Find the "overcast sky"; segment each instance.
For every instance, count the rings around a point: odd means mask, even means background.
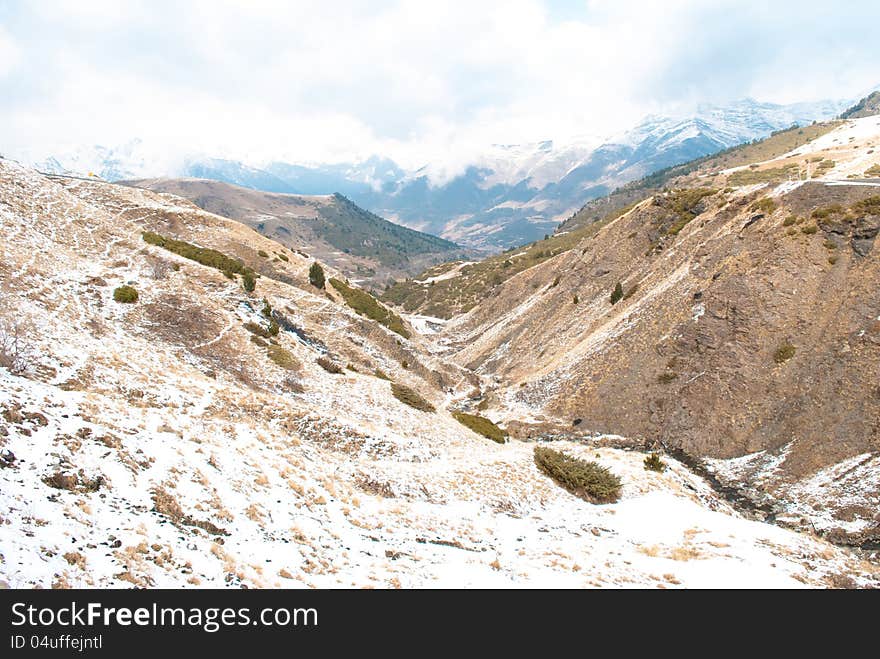
[[[170,153],[188,151],[250,160],[339,161],[379,153],[410,166],[435,158],[463,157],[479,145],[614,134],[649,113],[680,110],[698,102],[722,102],[747,96],[773,102],[847,98],[880,84],[880,4],[875,0],[840,2],[633,0],[445,0],[441,2],[210,0],[46,0],[42,2],[0,0],[0,154],[46,153],[80,144],[118,145],[138,136]]]

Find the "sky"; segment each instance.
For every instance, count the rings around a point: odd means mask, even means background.
[[[640,2],[633,0],[447,0],[443,2],[366,0],[336,1],[204,0],[0,0],[0,154],[43,156],[84,145],[116,146],[138,137],[168,161],[193,153],[258,162],[342,162],[379,154],[412,168],[433,160],[463,163],[487,145],[612,135],[631,126],[646,114],[684,112],[698,103],[720,103],[746,97],[778,103],[854,97],[880,84],[880,4],[873,0],[840,3],[736,0]]]

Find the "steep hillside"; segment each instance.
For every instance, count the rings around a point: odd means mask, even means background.
[[[880,114],[880,91],[876,91],[862,99],[852,107],[843,112],[840,116],[841,119],[851,119],[862,118],[875,115]]]
[[[522,248],[508,250],[499,256],[476,262],[442,264],[431,268],[414,278],[398,281],[383,294],[383,299],[408,311],[446,319],[469,310],[481,301],[488,298],[499,285],[514,275],[538,263],[576,247],[582,239],[591,235],[603,225],[647,198],[665,189],[698,185],[707,175],[717,174],[726,169],[776,158],[804,145],[834,129],[840,122],[828,122],[810,126],[779,131],[767,138],[662,170],[620,188],[609,194],[589,202],[556,228],[553,234]],[[810,169],[803,167],[802,176],[822,175],[813,164]],[[865,173],[866,177],[880,174],[869,169]]]
[[[768,161],[695,176],[695,186],[658,194],[642,202],[576,246],[507,280],[476,308],[449,323],[442,335],[459,362],[497,380],[491,411],[504,421],[535,420],[535,428],[523,424],[521,432],[609,432],[716,460],[715,469],[773,515],[792,517],[838,537],[876,543],[880,538],[880,391],[877,386],[880,369],[880,263],[875,242],[880,225],[880,185],[856,179],[880,162],[880,120],[875,117],[849,121],[789,153]]]
[[[612,438],[552,443],[569,456],[596,461],[620,477],[620,501],[599,506],[569,493],[536,468],[531,444],[514,440],[501,445],[468,429],[486,426],[449,412],[479,399],[486,382],[437,354],[439,347],[408,326],[409,340],[347,306],[371,307],[359,296],[344,297],[334,285],[321,290],[308,283],[309,260],[234,221],[204,211],[174,196],[99,182],[47,177],[0,159],[0,523],[0,587],[233,587],[602,586],[871,586],[880,583],[880,570],[861,556],[818,539],[745,518],[681,463],[669,456],[663,473],[643,468],[644,453],[614,449]],[[278,261],[261,257],[261,252],[286,256]]]
[[[271,194],[215,181],[200,179],[151,179],[126,183],[134,186],[177,195],[190,200],[202,209],[240,221],[287,247],[306,252],[323,262],[329,263],[351,277],[372,286],[384,286],[388,279],[416,273],[435,263],[461,257],[468,253],[451,242],[391,223],[359,207],[341,195],[308,196],[287,194]]]

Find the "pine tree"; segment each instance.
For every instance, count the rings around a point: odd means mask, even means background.
[[[610,299],[611,304],[614,305],[623,298],[624,294],[621,282],[617,282],[617,283],[611,294]]]
[[[325,279],[323,269],[316,260],[311,266],[309,270],[309,280],[311,284],[317,288],[322,289],[325,287]]]

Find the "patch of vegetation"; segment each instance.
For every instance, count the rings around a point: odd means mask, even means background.
[[[232,278],[234,274],[242,275],[244,288],[249,292],[254,291],[256,275],[253,270],[245,266],[241,260],[230,257],[214,249],[200,247],[187,242],[164,237],[159,234],[149,231],[142,233],[143,240],[149,244],[157,246],[199,263],[216,269],[224,273],[227,277]]]
[[[275,364],[284,369],[289,370],[295,370],[299,368],[299,362],[291,353],[279,345],[268,345],[267,352],[268,356]]]
[[[717,189],[705,188],[688,188],[686,189],[677,189],[671,192],[667,196],[656,198],[657,203],[667,206],[675,215],[677,219],[671,226],[666,229],[666,234],[675,236],[701,212],[701,204],[702,200],[717,193]]]
[[[380,369],[376,369],[374,372],[374,376],[381,379],[388,381],[392,380],[391,379],[385,372]]]
[[[491,440],[501,444],[505,443],[506,434],[503,430],[490,420],[482,416],[469,414],[455,410],[452,415],[458,422],[477,433]]]
[[[813,174],[815,176],[821,176],[827,173],[835,167],[836,167],[836,162],[831,160],[823,159],[819,164]]]
[[[325,289],[325,278],[323,269],[317,261],[314,261],[310,267],[309,272],[309,283],[319,289]]]
[[[325,355],[323,355],[317,358],[316,363],[323,369],[329,373],[334,374],[340,374],[344,372],[342,367],[329,357]]]
[[[276,255],[279,259],[285,262],[289,262],[289,258],[284,254],[277,251]]]
[[[755,211],[759,211],[769,215],[775,211],[778,207],[778,205],[776,201],[768,197],[763,197],[752,204],[751,209]]]
[[[810,224],[801,228],[801,231],[803,234],[810,235],[816,234],[818,230],[817,224]]]
[[[657,377],[657,381],[662,384],[668,384],[674,381],[678,378],[678,374],[672,371],[667,370],[662,373]]]
[[[831,255],[833,256],[829,256],[827,260],[829,264],[833,265],[837,263],[839,259],[837,255]]]
[[[574,495],[594,503],[610,503],[619,500],[621,486],[621,480],[608,470],[594,462],[581,460],[544,446],[536,446],[534,450],[534,461],[538,469]]]
[[[268,253],[263,250],[258,250],[258,255],[263,258],[267,258],[269,257]]]
[[[123,285],[115,289],[113,293],[113,298],[115,302],[127,304],[137,302],[139,296],[137,290],[131,286],[127,285]]]
[[[860,214],[871,215],[875,216],[880,215],[880,196],[873,196],[858,201],[852,206],[852,210]]]
[[[418,410],[428,412],[435,412],[436,408],[416,391],[408,386],[392,382],[391,387],[393,396],[405,404]]]
[[[348,305],[359,314],[377,322],[403,337],[409,339],[410,335],[401,318],[391,310],[381,304],[371,295],[363,290],[352,287],[335,278],[331,278],[330,283],[340,294]]]
[[[610,295],[610,304],[614,305],[623,298],[624,294],[623,288],[621,282],[618,281],[615,286]]]
[[[788,227],[793,225],[797,223],[802,220],[797,215],[791,214],[784,219],[782,223],[784,227]]]
[[[876,164],[865,171],[864,176],[873,178],[874,177],[880,177],[880,164]]]
[[[789,342],[785,342],[776,349],[773,356],[775,363],[781,364],[792,358],[795,354],[797,348]]]
[[[644,468],[647,470],[654,471],[660,473],[664,472],[668,466],[661,460],[659,453],[652,453],[644,458]]]
[[[577,305],[578,303],[579,305],[579,298],[577,294],[574,294],[573,297],[573,304]]]
[[[740,186],[751,185],[763,183],[776,184],[794,178],[798,178],[799,174],[799,166],[796,162],[777,168],[753,169],[744,169],[734,172],[729,176],[728,181],[731,185]]]

